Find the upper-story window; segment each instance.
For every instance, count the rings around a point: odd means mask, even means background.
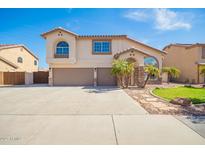
[[[36,67],[37,63],[37,60],[34,60],[34,64]]]
[[[18,57],[17,60],[18,63],[23,63],[23,58],[22,57]]]
[[[205,47],[202,47],[202,59],[205,59]]]
[[[111,52],[111,41],[93,41],[93,53],[96,54],[110,54]]]
[[[58,58],[63,58],[68,57],[69,53],[69,44],[67,43],[68,42],[62,41],[58,43],[56,47],[55,57]]]

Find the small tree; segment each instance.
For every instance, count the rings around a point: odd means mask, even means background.
[[[172,78],[178,78],[180,74],[180,70],[174,67],[164,67],[163,69],[162,67],[162,72],[169,74],[168,75],[168,84],[170,82]]]
[[[144,70],[146,74],[147,72],[147,76],[144,83],[142,87],[143,89],[145,87],[148,81],[151,76],[155,76],[159,77],[160,72],[158,68],[152,65],[148,65],[144,67],[146,68]]]
[[[129,80],[131,75],[134,70],[134,64],[132,63],[130,63],[125,60],[114,60],[113,64],[112,65],[112,74],[116,76],[118,81],[119,81],[120,86],[123,88],[127,88],[129,83]]]
[[[131,63],[126,61],[126,66],[124,67],[126,67],[123,74],[124,74],[124,78],[125,88],[128,88],[130,79],[131,77],[131,75],[134,70],[134,63]]]

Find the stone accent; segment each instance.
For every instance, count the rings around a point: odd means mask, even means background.
[[[96,88],[97,84],[97,68],[94,68],[94,85]]]
[[[191,99],[185,98],[174,98],[176,99],[172,99],[170,102],[170,103],[183,106],[190,106],[192,103]]]
[[[135,85],[139,86],[140,88],[144,83],[144,76],[145,78],[144,73],[144,67],[142,66],[137,66],[139,67],[135,68],[134,77]]]
[[[158,79],[154,80],[149,80],[147,84],[162,84],[162,78],[160,76]]]
[[[49,73],[48,82],[49,86],[53,86],[53,69],[51,68],[49,68]]]
[[[205,104],[199,105],[194,105],[184,106],[173,104],[159,98],[152,95],[151,95],[150,91],[154,89],[156,87],[156,85],[147,85],[146,88],[142,89],[142,88],[133,87],[128,89],[124,89],[124,91],[141,105],[148,113],[153,114],[160,114],[179,115],[195,115],[204,116],[205,114]],[[161,84],[163,85],[157,85],[157,88],[158,87],[168,88],[169,87],[173,87],[180,86],[177,84],[165,84],[167,85]]]

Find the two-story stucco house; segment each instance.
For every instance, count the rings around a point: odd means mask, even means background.
[[[205,66],[205,44],[201,44],[197,43],[198,44],[171,44],[165,47],[163,50],[165,50],[167,53],[165,57],[163,62],[163,66],[167,66],[170,67],[172,66],[178,68],[181,72],[181,73],[178,79],[174,79],[178,82],[191,83],[204,83],[205,81],[205,80],[203,75],[200,75],[200,66]]]
[[[1,45],[0,43],[0,72],[31,72],[38,71],[38,57],[36,57],[26,46],[19,44],[21,45],[11,44],[5,44]]]
[[[116,85],[116,79],[111,75],[111,71],[112,63],[114,59],[125,59],[135,63],[136,68],[133,74],[130,82],[131,85],[135,85],[140,84],[141,81],[144,81],[144,70],[143,70],[145,58],[150,57],[154,58],[157,62],[158,67],[161,68],[162,66],[162,60],[164,56],[164,52],[130,38],[126,35],[79,35],[72,32],[60,27],[44,33],[41,35],[46,41],[46,60],[49,66],[49,84],[52,85],[105,85]]]

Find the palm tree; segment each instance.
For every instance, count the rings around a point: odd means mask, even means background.
[[[169,74],[168,75],[168,84],[172,78],[178,78],[180,74],[180,70],[174,67],[164,67],[163,69],[162,67],[162,72]]]
[[[124,66],[126,66],[124,72],[124,76],[125,88],[128,88],[130,79],[131,77],[132,72],[134,72],[134,63],[131,63],[126,61],[126,65]]]
[[[147,72],[147,76],[145,81],[142,87],[143,89],[145,87],[148,81],[151,76],[157,76],[158,77],[160,73],[159,69],[156,67],[152,65],[148,65],[144,67],[146,68],[144,70],[146,74]]]
[[[130,76],[134,70],[134,64],[132,63],[130,63],[125,60],[114,60],[113,64],[112,65],[112,74],[116,76],[118,81],[119,81],[120,86],[123,88],[127,88],[129,83],[129,80]]]

